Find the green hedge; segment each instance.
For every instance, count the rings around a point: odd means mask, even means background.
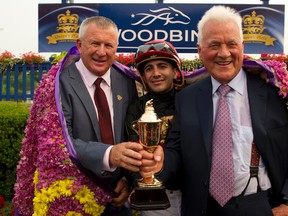
[[[27,120],[29,116],[29,108],[31,105],[30,103],[18,102],[8,102],[4,101],[0,103],[0,195],[4,196],[5,200],[12,200],[14,192],[13,187],[15,183],[16,179],[16,167],[20,158],[19,153],[21,149],[21,141],[22,141]]]

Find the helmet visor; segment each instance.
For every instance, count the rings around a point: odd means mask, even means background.
[[[149,50],[162,51],[172,55],[177,55],[176,51],[166,43],[162,42],[160,43],[150,44],[146,44],[139,46],[137,51],[135,55],[135,59],[137,59],[140,55],[149,51]]]

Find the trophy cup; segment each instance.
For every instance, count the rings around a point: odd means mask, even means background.
[[[170,207],[170,203],[165,191],[165,188],[162,182],[158,180],[152,175],[151,177],[143,178],[138,180],[135,189],[132,193],[130,197],[131,208],[139,210],[154,210],[165,209]],[[153,153],[160,141],[161,127],[162,121],[157,116],[154,110],[153,103],[153,98],[145,103],[145,109],[144,113],[138,121],[132,123],[132,127],[139,136],[139,141],[141,145],[143,145],[145,150],[149,152]]]

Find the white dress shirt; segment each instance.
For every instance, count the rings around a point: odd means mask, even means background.
[[[232,127],[232,132],[233,148],[232,150],[234,165],[235,191],[234,196],[237,196],[241,194],[248,182],[250,175],[251,148],[254,137],[252,128],[250,111],[248,98],[246,73],[241,68],[241,70],[234,79],[227,84],[233,89],[227,94],[226,99],[227,99],[230,111]],[[259,177],[260,186],[262,190],[266,190],[270,188],[271,184],[265,166],[261,157],[260,156],[258,179]],[[214,122],[217,110],[219,97],[217,90],[221,84],[212,77],[213,110]],[[257,182],[256,178],[252,178],[246,190],[245,195],[252,194],[257,192]]]

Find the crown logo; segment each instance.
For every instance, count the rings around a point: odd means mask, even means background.
[[[263,32],[266,28],[264,25],[265,17],[262,15],[256,15],[256,12],[254,11],[250,14],[252,15],[244,15],[242,19],[243,23],[243,38],[246,44],[247,43],[265,43],[266,46],[274,46],[274,42],[276,39],[267,34],[263,33]]]
[[[254,34],[261,34],[265,29],[264,25],[265,17],[262,15],[257,15],[256,17],[256,13],[254,10],[251,14],[253,15],[244,15],[242,19],[244,24],[243,33]]]
[[[63,14],[59,14],[57,17],[58,22],[59,26],[57,28],[58,31],[65,33],[73,33],[77,32],[77,31],[79,27],[78,23],[79,19],[79,16],[76,14],[71,14],[69,9],[68,11],[67,9],[66,14],[67,15]]]
[[[56,44],[60,41],[61,42],[74,42],[77,40],[78,36],[78,32],[77,32],[79,28],[78,22],[79,20],[79,15],[70,13],[70,10],[68,10],[66,11],[66,15],[64,14],[59,14],[57,17],[58,23],[58,27],[57,25],[56,30],[60,33],[56,33],[46,37],[48,40],[48,44]]]

